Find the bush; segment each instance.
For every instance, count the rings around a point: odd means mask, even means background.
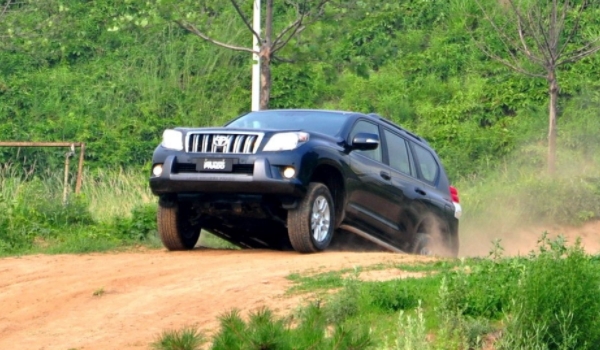
[[[152,348],[156,350],[195,350],[200,349],[201,345],[206,342],[203,334],[193,327],[185,327],[180,330],[172,330],[163,332],[159,339],[152,344]]]
[[[151,204],[142,204],[137,206],[132,209],[130,217],[116,217],[113,224],[108,226],[112,229],[114,235],[125,240],[140,241],[144,241],[153,236],[156,236],[157,232],[156,222],[157,208],[156,202]]]
[[[519,291],[514,296],[515,303],[513,313],[509,318],[508,336],[503,343],[504,349],[530,349],[534,348],[557,349],[597,349],[600,345],[600,300],[598,296],[600,289],[600,273],[598,262],[586,255],[579,243],[567,248],[562,237],[550,242],[545,236],[541,239],[540,252],[529,261],[520,283]]]
[[[36,237],[43,240],[56,237],[64,232],[72,232],[74,227],[91,225],[95,224],[88,208],[88,202],[84,196],[73,196],[63,204],[62,193],[56,190],[57,186],[50,181],[43,181],[35,177],[32,181],[15,182],[9,190],[5,190],[0,196],[0,252],[11,253],[31,248]]]

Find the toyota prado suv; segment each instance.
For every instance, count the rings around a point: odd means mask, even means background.
[[[203,229],[238,246],[251,248],[294,249],[302,254],[325,250],[337,236],[359,235],[362,241],[391,251],[456,256],[459,248],[458,225],[461,210],[457,190],[451,186],[439,158],[424,139],[375,114],[318,110],[265,110],[245,114],[221,127],[209,128],[177,128],[164,130],[162,142],[154,151],[150,187],[159,200],[157,220],[159,236],[168,250],[193,249]]]

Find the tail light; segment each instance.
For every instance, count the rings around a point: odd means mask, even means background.
[[[456,203],[460,203],[459,199],[458,190],[453,186],[449,186],[451,197],[453,202]]]

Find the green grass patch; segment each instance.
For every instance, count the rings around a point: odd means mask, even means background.
[[[202,231],[198,244],[201,246],[216,249],[227,249],[231,250],[232,249],[237,250],[241,248],[239,247],[206,231]]]
[[[104,251],[136,246],[141,244],[152,248],[158,246],[156,223],[157,201],[147,195],[148,187],[144,176],[128,171],[105,171],[92,175],[86,173],[82,193],[78,195],[72,194],[69,187],[64,201],[62,180],[55,174],[48,174],[44,176],[31,176],[26,172],[20,172],[7,166],[0,170],[0,180],[2,187],[0,194],[0,256],[37,253],[80,253]],[[104,207],[112,209],[101,209],[100,202]],[[125,191],[132,195],[124,195]]]
[[[198,350],[206,341],[205,336],[194,327],[189,326],[178,330],[170,330],[163,332],[159,338],[151,344],[152,349],[157,350]]]

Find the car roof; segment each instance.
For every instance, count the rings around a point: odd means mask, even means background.
[[[382,124],[395,129],[405,135],[409,137],[414,141],[421,143],[428,148],[431,148],[427,141],[423,138],[405,129],[391,121],[376,113],[365,113],[349,111],[338,110],[316,109],[266,109],[268,110],[255,111],[252,113],[271,112],[276,112],[280,111],[283,112],[314,112],[327,113],[342,114],[350,116],[358,117],[370,120],[377,123]]]

